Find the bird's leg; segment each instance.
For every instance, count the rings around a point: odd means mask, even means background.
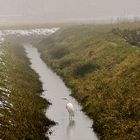
[[[71,119],[70,116],[70,112],[69,115],[69,121]]]

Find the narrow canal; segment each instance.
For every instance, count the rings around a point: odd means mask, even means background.
[[[97,136],[96,135],[91,127],[93,122],[81,111],[81,107],[78,103],[74,98],[70,96],[71,92],[66,86],[60,77],[58,76],[43,62],[37,49],[30,44],[24,44],[24,47],[26,51],[27,55],[27,56],[30,60],[32,69],[36,71],[38,74],[42,83],[43,89],[45,91],[41,95],[53,104],[48,108],[46,112],[46,116],[52,120],[53,120],[58,123],[58,124],[51,128],[50,127],[50,131],[52,131],[52,135],[49,135],[50,140],[97,140]],[[66,106],[66,102],[61,98],[65,97],[69,99],[74,106],[75,110],[75,115],[74,120],[70,121],[69,120],[68,111],[67,113]]]

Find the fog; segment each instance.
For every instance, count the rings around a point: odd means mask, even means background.
[[[140,0],[0,0],[0,23],[32,23],[37,23],[58,22],[65,22],[83,20],[90,20],[109,19],[119,17],[140,17]]]

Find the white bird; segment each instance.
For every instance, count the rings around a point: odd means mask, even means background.
[[[74,117],[74,114],[75,112],[73,104],[69,102],[70,101],[66,98],[61,98],[67,101],[66,106],[66,108],[69,114],[69,120],[72,120],[72,117]]]

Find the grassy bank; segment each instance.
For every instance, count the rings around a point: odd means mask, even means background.
[[[48,105],[48,102],[44,99],[40,97],[41,92],[42,90],[41,83],[40,83],[38,75],[31,69],[29,65],[30,65],[29,61],[26,57],[24,50],[20,45],[14,44],[10,42],[4,42],[0,47],[0,139],[5,140],[39,140],[48,139],[46,138],[45,137],[45,133],[48,129],[48,127],[54,122],[52,122],[45,117],[45,112],[44,114],[45,109]]]
[[[135,23],[133,24],[109,25],[85,25],[68,27],[62,28],[54,34],[47,38],[42,40],[38,45],[38,48],[44,61],[55,71],[62,77],[65,82],[72,90],[72,94],[82,105],[84,110],[94,121],[93,127],[100,135],[102,140],[119,140],[117,139],[127,140],[140,139],[140,72],[140,48],[137,46],[133,46],[122,37],[112,32],[112,29],[117,28],[121,30],[127,29],[132,30],[136,29],[136,31],[140,29],[140,23]]]

